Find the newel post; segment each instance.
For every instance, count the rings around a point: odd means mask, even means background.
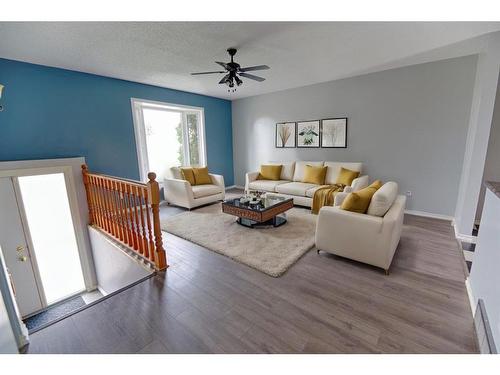
[[[94,218],[93,207],[91,201],[91,194],[89,186],[88,167],[85,163],[81,165],[83,181],[85,187],[87,202],[89,213],[89,225],[93,225],[94,223]]]
[[[163,246],[159,212],[160,194],[158,181],[157,183],[156,179],[156,175],[153,171],[148,174],[149,181],[147,183],[149,197],[150,195],[153,220],[153,229],[154,233],[156,254],[155,258],[155,262],[158,270],[164,270],[168,267],[166,259],[166,254]]]

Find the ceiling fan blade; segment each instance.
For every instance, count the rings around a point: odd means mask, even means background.
[[[250,74],[242,72],[238,74],[240,75],[240,76],[248,78],[256,81],[261,82],[265,80],[265,78],[264,78]]]
[[[270,67],[266,65],[257,65],[259,66],[254,66],[242,68],[239,69],[240,72],[254,71],[261,70],[266,70],[270,69]]]
[[[198,75],[211,74],[215,74],[226,73],[226,71],[212,71],[210,72],[205,72],[191,73],[191,75]]]
[[[227,64],[225,63],[216,61],[216,63],[220,65],[226,69],[227,70],[229,69]]]
[[[223,84],[226,83],[227,79],[228,80],[230,76],[230,74],[226,74],[219,82],[219,84]]]

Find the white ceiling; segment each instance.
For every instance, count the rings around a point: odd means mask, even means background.
[[[0,57],[90,73],[198,93],[222,98],[235,99],[352,76],[386,67],[411,64],[412,57],[461,41],[500,30],[500,22],[397,22],[393,23],[383,22],[203,22],[122,23],[114,22],[90,23],[62,23],[0,22]],[[228,93],[226,86],[217,84],[222,75],[191,76],[190,72],[220,70],[214,61],[228,61],[227,47],[239,48],[235,60],[243,66],[266,64],[272,69],[256,73],[267,79],[262,84],[244,78],[244,84],[234,93]]]

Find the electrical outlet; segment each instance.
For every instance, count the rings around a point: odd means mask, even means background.
[[[412,195],[412,191],[406,191],[406,195],[409,199]]]

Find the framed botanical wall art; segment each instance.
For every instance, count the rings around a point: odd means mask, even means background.
[[[321,148],[347,148],[347,118],[333,118],[331,119],[323,119],[321,122]]]
[[[275,142],[277,148],[292,148],[296,147],[296,122],[286,122],[284,123],[277,123],[276,126],[276,144]]]
[[[297,122],[297,147],[304,148],[318,148],[320,145],[320,120],[315,120],[313,121],[309,121]]]

